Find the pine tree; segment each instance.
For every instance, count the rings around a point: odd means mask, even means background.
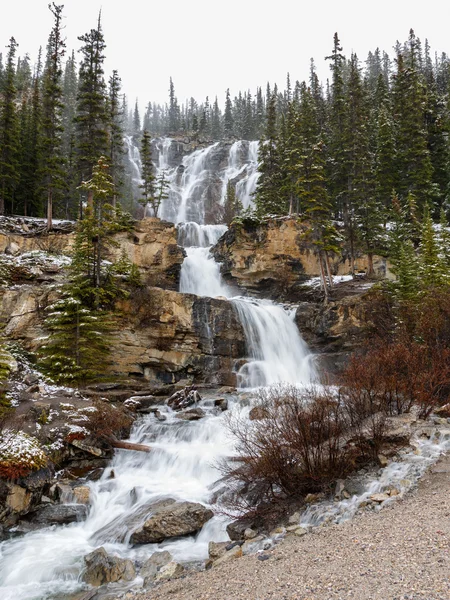
[[[80,51],[83,57],[80,64],[79,81],[79,89],[77,99],[77,113],[75,118],[76,132],[77,162],[77,169],[80,182],[92,176],[93,169],[100,157],[108,155],[108,137],[109,117],[107,111],[106,87],[103,68],[105,44],[101,24],[101,16],[99,15],[97,27],[79,38],[83,45]]]
[[[67,385],[83,385],[90,381],[99,379],[104,375],[105,367],[108,363],[112,331],[115,324],[109,313],[85,307],[80,299],[67,294],[63,299],[49,307],[50,312],[44,322],[44,326],[49,335],[45,339],[44,343],[39,350],[39,364],[43,371],[56,383]]]
[[[76,218],[78,209],[76,199],[78,194],[76,188],[79,182],[77,177],[76,168],[76,144],[75,119],[77,102],[78,84],[78,79],[75,55],[73,50],[71,54],[67,60],[65,66],[63,80],[63,99],[62,122],[63,129],[62,134],[62,145],[63,153],[66,163],[65,167],[67,175],[66,184],[64,191],[64,208],[65,218]]]
[[[154,200],[155,192],[155,183],[154,167],[152,159],[151,137],[148,131],[144,130],[141,142],[141,162],[142,166],[141,173],[142,183],[140,186],[143,198],[141,202],[145,206]],[[157,214],[153,215],[157,217]]]
[[[121,86],[121,81],[117,71],[114,70],[109,80],[109,95],[108,99],[109,119],[109,127],[110,131],[109,140],[109,150],[110,172],[113,182],[114,187],[113,206],[115,206],[123,185],[124,175],[124,168],[123,159],[125,151],[123,140],[124,135],[122,105],[120,96]]]
[[[15,56],[18,44],[14,38],[12,37],[8,46],[8,51],[3,79],[4,80],[2,93],[0,97],[0,215],[12,212],[14,204],[14,195],[19,176],[18,169],[18,125],[16,105],[17,92],[15,82]]]
[[[275,91],[268,102],[265,133],[264,137],[259,146],[258,159],[258,169],[260,173],[255,193],[255,200],[256,210],[259,216],[270,215],[287,215],[289,208],[289,198],[282,194],[283,182],[282,159],[278,145],[278,139],[276,125],[276,105],[277,99]]]
[[[47,201],[47,229],[52,230],[53,206],[56,194],[60,196],[65,184],[64,159],[62,149],[62,112],[63,108],[62,69],[61,61],[65,51],[65,42],[62,36],[62,13],[63,5],[51,4],[49,8],[54,18],[54,25],[49,37],[47,52],[46,66],[43,77],[42,141],[40,173]]]
[[[420,246],[420,282],[423,289],[427,290],[441,286],[446,284],[450,284],[450,273],[440,250],[440,245],[433,227],[433,222],[427,205],[424,210],[424,216],[422,222],[422,226]]]
[[[228,139],[232,137],[234,133],[234,121],[232,111],[232,104],[229,89],[227,89],[226,94],[225,106],[224,115],[224,137]]]

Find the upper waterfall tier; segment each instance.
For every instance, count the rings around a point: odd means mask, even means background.
[[[223,209],[228,181],[235,186],[237,196],[245,208],[252,205],[252,195],[255,189],[258,176],[257,167],[258,141],[241,140],[233,143],[225,142],[217,142],[204,148],[192,150],[189,145],[170,138],[162,138],[154,141],[154,155],[158,173],[164,172],[169,185],[168,198],[162,203],[160,218],[177,223],[188,221],[204,224],[220,223],[223,219]]]

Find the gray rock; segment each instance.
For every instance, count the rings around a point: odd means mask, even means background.
[[[198,503],[186,502],[177,502],[173,499],[168,499],[156,503],[149,507],[149,516],[141,526],[134,530],[130,538],[132,544],[158,543],[168,538],[188,535],[199,531],[207,521],[213,517],[213,512],[209,509]]]
[[[176,415],[177,418],[182,420],[193,421],[198,420],[204,417],[205,416],[205,412],[200,408],[193,408],[195,409],[190,409]]]
[[[238,520],[228,524],[226,530],[231,540],[235,541],[244,540],[245,530],[248,528],[252,528],[253,522],[249,520],[243,520]]]
[[[216,560],[225,554],[227,550],[228,542],[209,542],[208,549],[209,558],[213,560]]]
[[[155,578],[157,582],[158,581],[176,578],[184,574],[185,568],[180,564],[175,562],[171,562],[161,567]]]
[[[131,560],[108,555],[104,548],[101,547],[84,557],[86,568],[83,574],[83,581],[96,587],[112,582],[123,581],[131,581],[135,578],[136,574],[134,566]]]
[[[31,515],[30,516],[31,521],[42,526],[61,525],[84,520],[87,515],[87,507],[83,504],[65,504],[61,505],[47,505],[40,508]]]

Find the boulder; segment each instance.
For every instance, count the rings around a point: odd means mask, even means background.
[[[163,566],[162,566],[156,575],[155,580],[158,581],[171,579],[179,577],[184,574],[185,568],[180,564],[175,562],[171,562]]]
[[[434,410],[434,413],[440,417],[446,418],[450,418],[450,403],[449,403]]]
[[[253,528],[253,521],[246,519],[234,521],[228,524],[226,530],[231,540],[235,541],[239,541],[245,539],[245,531],[249,528]]]
[[[86,568],[83,574],[83,581],[93,586],[97,587],[108,583],[120,581],[132,581],[136,576],[134,565],[129,559],[122,559],[118,557],[109,555],[102,546],[84,557]]]
[[[166,551],[156,552],[143,564],[139,573],[144,580],[144,587],[146,587],[153,582],[159,570],[164,566],[172,561],[172,555]]]
[[[43,526],[58,525],[62,525],[84,520],[87,515],[87,507],[83,504],[64,504],[60,505],[47,505],[37,509],[30,517],[33,523]]]
[[[74,488],[73,489],[73,494],[77,503],[80,504],[89,505],[90,503],[90,488],[87,486],[79,486]]]
[[[32,495],[30,491],[18,485],[13,484],[10,488],[8,494],[6,498],[6,505],[9,509],[15,513],[25,513],[29,509],[32,499]]]
[[[209,558],[212,560],[216,560],[225,554],[227,550],[228,542],[209,542],[208,549]]]
[[[198,503],[186,502],[177,502],[173,499],[169,499],[158,502],[151,506],[151,512],[149,516],[142,525],[133,531],[129,540],[133,544],[158,543],[168,538],[183,536],[195,533],[200,530],[207,521],[213,517],[213,511]]]
[[[196,408],[192,409],[186,410],[181,413],[177,414],[176,417],[181,420],[194,421],[198,420],[204,417],[206,413],[200,408]]]

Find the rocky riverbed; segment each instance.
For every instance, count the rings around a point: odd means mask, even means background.
[[[136,600],[214,600],[226,600],[242,598],[249,600],[324,600],[353,598],[359,600],[447,600],[450,596],[450,457],[447,453],[425,474],[418,487],[401,499],[386,506],[384,510],[363,512],[344,524],[315,528],[310,535],[300,536],[291,535],[271,549],[255,555],[248,555],[206,571],[179,577],[159,585],[148,592],[136,593],[109,594],[110,599],[126,598]]]

